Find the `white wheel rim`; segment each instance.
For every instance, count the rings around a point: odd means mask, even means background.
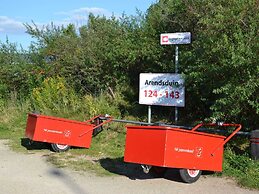
[[[61,150],[66,149],[68,146],[69,145],[57,144],[56,143],[57,148]]]
[[[194,178],[194,177],[198,176],[198,175],[200,171],[201,170],[187,169],[187,173],[188,173],[190,177]]]

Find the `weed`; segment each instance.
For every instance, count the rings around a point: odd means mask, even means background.
[[[223,173],[222,172],[221,175],[228,176],[235,178],[239,184],[246,187],[259,189],[259,162],[254,160],[250,159],[248,154],[247,153],[241,154],[235,153],[232,148],[227,147],[224,154]]]

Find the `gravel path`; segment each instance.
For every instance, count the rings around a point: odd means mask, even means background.
[[[185,184],[180,182],[169,176],[165,178],[155,178],[131,179],[125,176],[99,177],[86,172],[82,173],[75,172],[65,169],[58,169],[46,162],[43,154],[22,154],[13,152],[9,149],[5,140],[0,140],[0,194],[22,194],[26,193],[37,194],[175,194],[180,193],[203,194],[219,194],[223,193],[230,194],[259,194],[259,191],[252,191],[238,187],[232,180],[222,178],[203,176],[195,183],[191,184]]]

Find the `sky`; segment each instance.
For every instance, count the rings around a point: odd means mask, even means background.
[[[95,15],[99,15],[109,17],[113,15],[118,16],[122,15],[124,13],[127,15],[135,15],[137,9],[144,12],[148,9],[150,5],[157,2],[157,0],[1,0],[0,11],[0,43],[5,43],[7,38],[9,42],[18,44],[16,45],[22,45],[23,49],[27,49],[33,39],[26,32],[25,24],[32,24],[33,21],[38,27],[49,25],[52,21],[56,25],[65,25],[72,23],[78,26],[86,24],[89,13],[93,13]]]

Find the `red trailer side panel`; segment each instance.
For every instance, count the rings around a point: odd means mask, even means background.
[[[221,171],[222,169],[223,146],[220,144],[224,141],[225,137],[211,134],[175,128],[159,126],[127,126],[126,142],[125,146],[124,161],[129,162],[149,165],[176,168],[181,168],[205,170]]]
[[[86,124],[85,122],[81,122],[77,121],[54,117],[41,115],[32,114],[28,114],[27,124],[26,129],[25,135],[29,138],[34,141],[38,141],[51,143],[64,144],[72,146],[82,147],[89,148],[91,143],[93,129],[94,125],[90,124]]]
[[[163,166],[164,164],[165,149],[164,145],[166,140],[166,130],[155,130],[157,129],[141,130],[140,131],[139,126],[128,126],[127,129],[126,139],[126,143],[124,157],[124,161],[129,162],[152,165],[157,166]]]
[[[194,169],[205,170],[218,171],[222,171],[223,146],[218,146],[223,142],[225,137],[221,136],[211,135],[206,133],[194,132],[189,131],[180,129],[171,129],[167,131],[167,140],[165,143],[166,154],[165,157],[165,166],[173,166],[179,168]]]

